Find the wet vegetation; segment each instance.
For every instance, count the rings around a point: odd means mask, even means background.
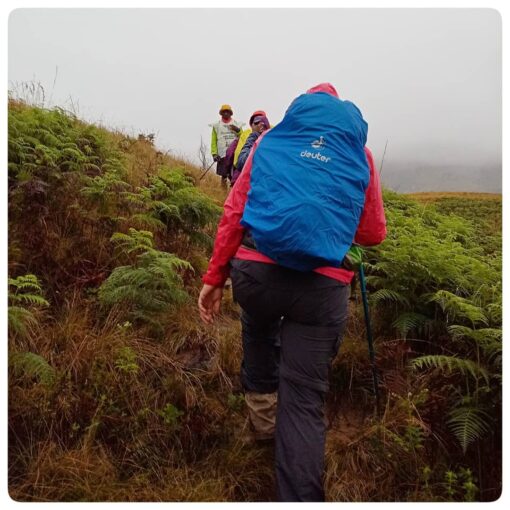
[[[213,174],[199,181],[200,169],[158,151],[151,135],[130,136],[85,123],[63,109],[47,109],[11,99],[9,105],[9,491],[19,501],[271,501],[275,498],[271,447],[246,443],[246,411],[239,383],[240,345],[239,309],[227,290],[222,315],[212,328],[200,323],[195,304],[225,194]],[[360,297],[355,292],[348,331],[332,371],[332,387],[327,404],[326,493],[328,501],[493,501],[501,493],[501,321],[501,198],[464,195],[411,197],[385,191],[389,238],[380,246],[365,252],[383,410],[376,417]]]

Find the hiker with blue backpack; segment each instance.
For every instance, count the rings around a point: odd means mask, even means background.
[[[231,276],[234,299],[241,305],[243,356],[241,378],[251,423],[265,438],[274,431],[277,492],[279,501],[324,501],[323,481],[325,438],[324,406],[331,364],[338,351],[348,316],[349,285],[354,273],[345,266],[344,259],[352,244],[371,246],[381,243],[387,234],[380,183],[371,152],[366,148],[367,124],[354,103],[340,99],[332,84],[324,83],[310,89],[292,102],[280,123],[258,137],[244,165],[244,169],[226,201],[198,304],[201,319],[211,325],[219,312],[225,280]]]

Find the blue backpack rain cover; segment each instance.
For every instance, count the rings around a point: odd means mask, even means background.
[[[254,154],[251,173],[251,185],[241,224],[251,232],[257,250],[283,266],[302,271],[308,271],[323,266],[339,267],[353,240],[362,212],[369,179],[369,169],[364,150],[368,127],[359,110],[352,102],[344,101],[325,93],[302,94],[292,102],[281,122],[265,135]]]

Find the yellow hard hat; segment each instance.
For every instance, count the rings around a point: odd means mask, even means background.
[[[225,110],[229,110],[232,114],[233,112],[232,108],[231,106],[227,104],[223,104],[220,109],[219,112],[221,115],[221,112]]]

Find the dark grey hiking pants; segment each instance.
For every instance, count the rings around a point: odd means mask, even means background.
[[[243,309],[242,318],[243,361],[241,369],[242,384],[246,390],[262,393],[278,392],[275,446],[276,478],[279,501],[324,501],[323,481],[325,437],[324,403],[329,384],[328,380],[331,363],[339,348],[348,313],[349,287],[335,280],[312,272],[304,273],[274,265],[233,259],[231,275],[234,297]]]

